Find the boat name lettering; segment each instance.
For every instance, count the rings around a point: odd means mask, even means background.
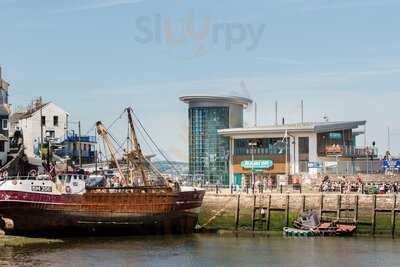
[[[31,186],[31,190],[35,192],[52,192],[52,187],[50,186]]]

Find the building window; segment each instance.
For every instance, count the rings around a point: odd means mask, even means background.
[[[0,104],[8,104],[8,92],[5,90],[0,90]],[[0,82],[1,84],[1,80],[0,78]]]
[[[4,130],[8,130],[8,119],[3,119],[2,122],[2,129]]]
[[[59,125],[59,117],[58,116],[54,116],[53,119],[53,125],[56,127],[60,126]]]
[[[0,152],[5,152],[5,141],[0,141]]]
[[[46,131],[46,136],[50,138],[55,138],[55,131]]]
[[[309,137],[299,137],[299,153],[302,154],[309,154]]]
[[[42,116],[41,119],[42,126],[46,126],[46,117],[44,116]]]

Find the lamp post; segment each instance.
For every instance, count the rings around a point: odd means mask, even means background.
[[[253,193],[254,191],[255,180],[254,167],[254,148],[258,145],[257,142],[258,141],[252,140],[249,142],[249,146],[251,151],[251,185],[253,189]]]

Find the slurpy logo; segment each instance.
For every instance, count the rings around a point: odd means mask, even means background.
[[[222,46],[227,52],[237,47],[241,47],[248,51],[256,50],[261,40],[266,27],[265,24],[256,25],[233,22],[215,23],[210,17],[206,17],[196,20],[193,14],[189,14],[181,19],[174,21],[169,17],[164,17],[160,14],[156,14],[152,16],[144,16],[138,17],[135,21],[136,30],[135,41],[142,44],[147,44],[152,43],[161,44],[165,43],[172,46],[192,45],[194,47],[193,52],[193,56],[200,56],[207,53],[207,47],[214,46]]]

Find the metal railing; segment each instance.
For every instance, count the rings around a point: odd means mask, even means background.
[[[332,146],[328,146],[322,147],[322,148],[319,153],[320,156],[341,156],[358,158],[367,157],[373,158],[378,156],[378,149],[375,147],[357,147],[345,145],[330,145]]]

